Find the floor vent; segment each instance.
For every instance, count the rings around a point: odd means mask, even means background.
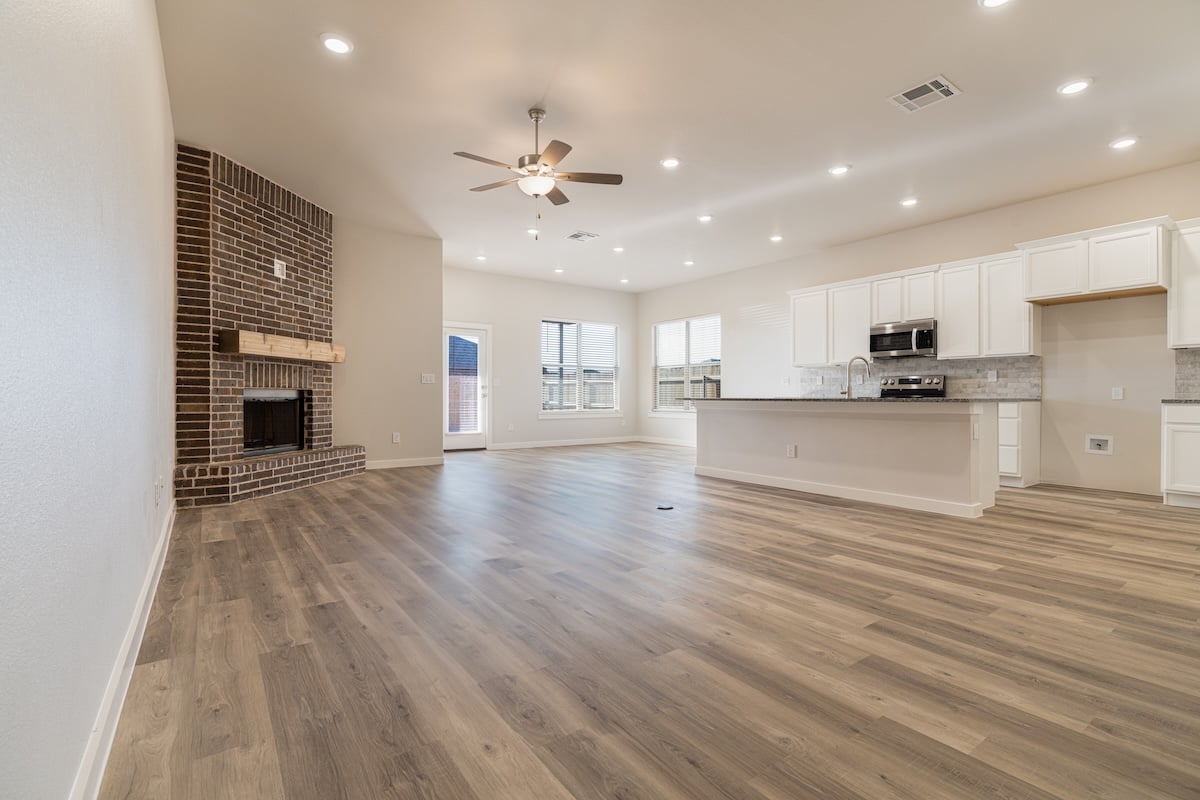
[[[581,231],[577,231],[566,236],[567,239],[582,242],[586,242],[598,237],[598,234]]]
[[[959,95],[962,92],[944,77],[939,75],[919,85],[898,94],[890,98],[891,103],[909,112],[914,112],[949,98]]]

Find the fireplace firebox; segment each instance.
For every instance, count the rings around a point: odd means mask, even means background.
[[[249,456],[265,455],[304,449],[304,394],[298,390],[246,389],[243,396],[244,455]]]

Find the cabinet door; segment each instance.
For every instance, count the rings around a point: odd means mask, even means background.
[[[829,289],[830,337],[830,362],[838,364],[846,363],[853,357],[859,355],[869,358],[870,308],[870,284],[864,283]]]
[[[938,359],[951,358],[975,357],[980,355],[980,308],[979,263],[962,266],[944,268],[938,272],[939,295],[938,332]]]
[[[828,346],[828,296],[826,290],[792,296],[793,361],[794,366],[817,366],[829,363]]]
[[[903,277],[904,299],[904,321],[910,321],[932,319],[936,317],[936,273],[932,271]]]
[[[982,331],[981,352],[983,356],[1022,355],[1030,353],[1030,304],[1025,301],[1023,278],[1024,274],[1021,257],[1015,254],[1011,257],[983,262],[981,266],[981,292]]]
[[[1026,299],[1041,299],[1079,294],[1087,291],[1088,281],[1087,266],[1088,244],[1081,240],[1031,248],[1023,252],[1025,275]]]
[[[1200,226],[1179,229],[1174,235],[1172,245],[1173,272],[1168,297],[1168,345],[1173,348],[1200,347]]]
[[[1200,424],[1166,422],[1163,427],[1163,491],[1193,494],[1200,494]]]
[[[1160,258],[1160,244],[1161,228],[1156,227],[1098,236],[1088,239],[1089,291],[1095,291],[1162,284]]]
[[[872,300],[872,324],[876,325],[900,322],[904,320],[903,296],[904,290],[902,277],[895,277],[871,282]]]
[[[998,449],[998,470],[1001,475],[1017,477],[1021,476],[1020,461],[1020,452],[1019,447],[1013,446],[1001,445]]]

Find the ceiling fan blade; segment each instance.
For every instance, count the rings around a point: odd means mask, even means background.
[[[515,170],[516,168],[502,162],[466,152],[457,151],[454,155],[510,170]]]
[[[620,185],[623,180],[623,176],[619,174],[601,173],[573,172],[557,172],[552,176],[557,180],[562,180],[587,183],[616,185]]]
[[[519,178],[512,178],[492,183],[471,188],[470,191],[477,192],[485,191],[518,182]]]
[[[569,202],[569,198],[556,186],[544,196],[550,200],[553,205],[561,205]]]
[[[539,166],[545,166],[554,167],[572,150],[571,146],[558,140],[552,140],[548,145],[541,155],[538,162]]]

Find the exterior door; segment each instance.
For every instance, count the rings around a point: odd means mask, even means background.
[[[444,450],[481,449],[487,447],[487,398],[488,392],[487,347],[487,329],[479,327],[464,326],[444,327],[443,343],[444,367]]]

